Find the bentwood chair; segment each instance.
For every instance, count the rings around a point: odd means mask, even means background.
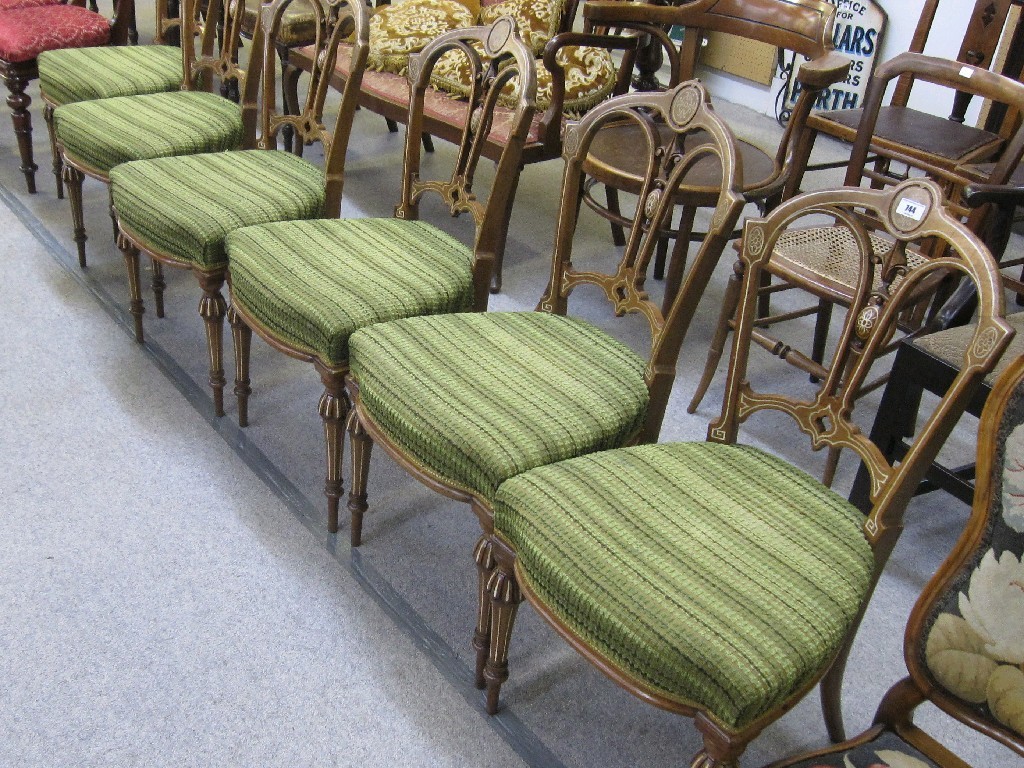
[[[29,82],[39,76],[37,58],[43,51],[111,45],[124,45],[127,41],[129,21],[134,19],[134,0],[117,0],[114,19],[110,20],[99,14],[86,9],[83,1],[79,4],[60,3],[19,7],[0,12],[0,74],[9,92],[7,102],[12,111],[13,128],[18,144],[22,172],[25,176],[28,193],[36,193],[35,172],[38,167],[33,160],[31,114],[27,111],[32,99],[25,93]]]
[[[821,376],[821,362],[828,339],[829,319],[834,305],[849,306],[856,289],[856,252],[845,231],[825,225],[785,234],[765,270],[774,281],[762,295],[778,297],[779,292],[795,289],[815,300],[814,306],[793,309],[794,301],[774,315],[768,314],[760,318],[752,338],[765,349],[814,376]],[[867,157],[887,84],[904,76],[968,92],[1024,112],[1024,84],[997,74],[958,62],[905,52],[878,67],[868,89],[859,129],[844,182],[848,186],[893,184],[893,179],[872,169]],[[918,172],[940,182],[948,202],[965,218],[973,231],[981,233],[988,211],[987,205],[968,212],[961,203],[962,190],[974,175],[930,163],[924,155],[905,158]],[[737,295],[737,283],[730,282],[701,380],[687,410],[694,413],[713,379],[731,324]],[[988,168],[987,183],[1005,184],[1024,155],[1024,123],[1011,138],[998,162]],[[784,321],[815,315],[816,323],[809,353],[780,338],[777,328],[785,326]],[[940,285],[921,284],[921,294],[912,296],[900,325],[901,333],[920,333],[925,307]],[[907,251],[908,266],[935,254],[936,245],[927,245],[924,251]],[[810,150],[809,143],[798,150],[794,162],[802,169]],[[877,242],[877,260],[885,258],[888,242],[882,237]]]
[[[167,0],[156,0],[156,34],[153,45],[118,45],[83,48],[67,48],[42,52],[38,58],[40,89],[51,146],[53,173],[55,178],[58,198],[63,198],[62,164],[55,140],[52,118],[54,108],[61,105],[90,100],[173,91],[181,89],[183,77],[182,51],[179,47],[163,44],[165,35],[181,27],[181,17],[169,15]]]
[[[741,172],[732,135],[712,110],[702,85],[689,81],[666,93],[636,93],[617,97],[594,108],[578,123],[570,123],[563,139],[566,163],[549,284],[535,311],[470,313],[411,318],[359,329],[350,339],[348,389],[354,413],[350,423],[353,475],[349,497],[353,545],[360,542],[371,446],[377,443],[416,479],[438,492],[471,505],[486,533],[491,527],[491,506],[495,491],[504,480],[534,467],[612,447],[657,439],[675,372],[678,352],[706,285],[742,209]],[[574,247],[583,164],[597,132],[606,125],[626,120],[642,125],[636,149],[648,158],[645,184],[629,241],[621,254],[586,255]],[[706,238],[671,309],[664,315],[644,287],[660,227],[671,213],[675,190],[696,163],[710,162],[721,164],[719,200]],[[638,314],[642,346],[649,336],[648,356],[641,355],[610,333],[568,312],[578,289],[607,298],[611,318]],[[479,628],[474,643],[481,660],[487,655],[487,625]],[[482,592],[488,573],[487,562],[478,558]]]
[[[489,652],[483,671],[488,711],[496,712],[500,687],[507,676],[508,645],[518,602],[524,598],[578,651],[619,685],[653,705],[694,718],[704,743],[692,766],[736,766],[747,744],[805,694],[830,670],[840,669],[871,592],[901,530],[903,512],[913,490],[963,408],[964,402],[1009,341],[997,268],[981,241],[944,208],[942,192],[934,183],[922,179],[884,191],[849,188],[805,194],[782,204],[766,218],[746,220],[739,266],[742,288],[723,413],[709,426],[707,442],[647,445],[597,453],[525,471],[505,481],[494,495],[493,533],[482,540],[477,555],[490,566],[481,616],[489,625]],[[916,443],[898,466],[891,466],[851,420],[855,398],[879,350],[888,340],[906,295],[933,272],[955,271],[978,285],[981,318],[960,375],[945,394]],[[860,271],[855,298],[834,356],[820,383],[779,387],[779,373],[747,366],[761,275],[787,230],[813,215],[833,216],[855,244]],[[839,445],[854,450],[871,469],[873,506],[868,517],[820,482],[766,450],[737,443],[739,425],[761,410],[789,415],[814,449]],[[864,214],[877,218],[899,253],[920,239],[940,238],[954,255],[907,266],[901,281],[872,289],[876,265]],[[828,700],[828,719],[839,719],[837,687]],[[784,415],[769,421],[774,435],[782,428]],[[877,270],[902,269],[887,262]]]
[[[509,17],[502,17],[492,26],[458,30],[439,36],[409,63],[411,99],[406,139],[401,197],[393,219],[337,219],[275,223],[236,230],[227,239],[236,362],[239,423],[247,423],[250,328],[273,346],[294,357],[312,362],[325,386],[319,405],[327,446],[328,529],[337,532],[344,430],[349,408],[343,380],[348,371],[349,337],[360,328],[405,317],[486,309],[495,254],[507,232],[504,214],[536,104],[536,78],[532,55]],[[437,61],[449,50],[471,51],[476,87],[468,107],[474,119],[467,125],[450,176],[443,178],[445,164],[434,162],[429,176],[421,171],[420,156],[425,95]],[[520,82],[509,139],[500,160],[489,196],[479,194],[473,184],[484,138],[488,135],[500,93],[514,77]],[[437,192],[452,215],[470,213],[476,226],[474,248],[468,248],[430,224],[418,222],[420,200]]]
[[[587,2],[583,13],[589,24],[642,29],[663,49],[670,66],[670,85],[694,78],[701,41],[707,32],[722,32],[796,52],[810,59],[800,68],[799,79],[802,90],[790,120],[777,146],[758,146],[748,141],[737,140],[744,171],[744,197],[765,210],[793,192],[792,156],[802,134],[807,116],[821,92],[847,75],[851,61],[833,50],[833,27],[837,6],[824,0],[708,0],[666,5],[617,1]],[[623,243],[622,227],[629,223],[621,214],[619,194],[637,195],[642,180],[644,159],[632,150],[638,138],[634,125],[611,125],[596,137],[585,168],[588,177],[584,199],[591,208],[611,222],[614,242]],[[665,300],[669,303],[679,286],[691,240],[699,241],[704,234],[692,231],[697,210],[716,205],[717,180],[713,163],[697,167],[680,187],[675,201],[681,208],[679,224],[667,226],[655,266],[655,278],[666,277]],[[665,30],[673,26],[684,29],[681,47],[669,38]],[[669,238],[676,241],[666,275],[664,262]],[[603,187],[604,201],[595,193]],[[658,27],[637,27],[639,23]]]
[[[1024,756],[1024,637],[1024,596],[1020,587],[1024,573],[1024,507],[1020,501],[1024,483],[1024,357],[1018,356],[998,379],[981,418],[977,455],[979,478],[970,519],[954,549],[927,584],[911,613],[905,636],[904,651],[909,675],[895,684],[883,697],[871,728],[848,742],[773,764],[771,768],[844,768],[874,765],[911,766],[918,768],[964,768],[967,764],[914,722],[914,713],[921,704],[929,703],[978,732]]]
[[[108,185],[110,170],[123,163],[138,160],[233,150],[241,148],[243,137],[242,111],[239,105],[219,95],[215,89],[216,81],[235,84],[243,75],[238,65],[239,21],[237,17],[227,17],[224,24],[202,23],[201,14],[212,20],[221,18],[222,0],[184,0],[181,48],[178,52],[178,65],[186,80],[176,90],[74,102],[57,107],[53,112],[52,123],[56,162],[61,166],[71,208],[74,240],[80,265],[86,266],[86,235],[83,206],[83,183],[86,176]],[[197,36],[201,34],[199,51],[196,46]]]
[[[111,195],[119,228],[118,243],[126,262],[137,342],[143,341],[139,256],[141,252],[162,264],[188,269],[196,275],[203,293],[198,310],[204,321],[215,414],[223,415],[223,322],[227,307],[221,289],[228,274],[225,237],[235,229],[263,223],[338,216],[340,212],[345,156],[355,107],[353,88],[357,89],[367,50],[367,11],[361,0],[329,0],[316,4],[320,69],[315,71],[306,100],[298,114],[282,115],[275,110],[276,71],[273,41],[290,0],[276,0],[263,6],[247,68],[242,105],[245,150],[140,160],[120,164],[110,171]],[[351,65],[354,73],[342,95],[333,132],[321,120],[338,40],[351,34],[354,40]],[[290,152],[276,149],[277,136],[286,123],[292,126],[299,144],[318,141],[325,147],[324,169]]]

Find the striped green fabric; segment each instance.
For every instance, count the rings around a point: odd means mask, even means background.
[[[381,322],[420,315],[456,312],[470,310],[473,301],[472,250],[428,223],[395,219],[334,219],[277,223],[246,228],[230,233],[226,242],[232,277],[232,299],[278,338],[292,346],[311,351],[325,364],[336,367],[348,361],[348,339],[357,329]]]
[[[240,106],[221,96],[205,92],[176,91],[172,92],[86,101],[58,107],[54,112],[54,130],[67,155],[101,172],[107,172],[116,165],[134,160],[225,151],[239,148],[244,138]]]
[[[134,161],[114,167],[110,172],[111,194],[116,212],[122,225],[136,235],[147,248],[208,269],[226,265],[225,238],[228,233],[246,226],[281,221],[316,218],[321,215],[324,202],[324,174],[318,167],[288,152],[265,150],[240,151]]]
[[[874,556],[862,530],[864,518],[851,504],[802,471],[753,447],[707,443],[652,444],[600,453],[529,471],[502,484],[494,500],[494,530],[516,549],[522,581],[580,638],[618,668],[675,701],[705,710],[727,728],[738,730],[779,705],[822,671],[842,642],[869,588]]]
[[[37,58],[41,93],[57,105],[97,99],[172,91],[180,88],[183,76],[183,66],[180,48],[160,45],[138,46],[106,46],[83,48],[71,48],[41,52]]]
[[[585,321],[539,312],[488,312],[413,318],[377,325],[356,332],[350,339],[350,367],[360,386],[360,402],[389,438],[446,482],[489,500],[503,480],[534,467],[624,444],[641,428],[650,398],[643,377],[645,361],[621,343]]]

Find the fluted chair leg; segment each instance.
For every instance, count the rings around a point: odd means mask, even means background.
[[[73,239],[76,245],[78,260],[81,268],[85,268],[87,264],[85,244],[87,239],[84,223],[83,192],[84,174],[73,166],[65,165],[63,169],[63,178],[67,188],[72,217],[73,231]]]
[[[237,416],[239,427],[248,427],[248,400],[251,393],[250,378],[249,372],[252,331],[232,305],[228,311],[228,320],[231,327],[235,362],[235,377],[234,392],[237,404]]]
[[[353,548],[360,545],[364,513],[367,509],[367,491],[369,467],[373,442],[353,410],[349,420],[348,429],[350,439],[352,475],[348,503],[351,521],[350,541]]]
[[[63,169],[63,160],[57,144],[53,121],[53,115],[54,109],[53,105],[47,103],[44,108],[44,120],[47,126],[49,140],[51,149],[52,165],[53,174],[55,178],[57,198],[62,200],[64,196],[64,190],[62,173]]]
[[[512,567],[512,563],[499,556],[495,567],[488,579],[487,590],[491,605],[490,640],[488,657],[484,667],[483,675],[486,687],[486,712],[492,715],[498,712],[501,686],[508,679],[508,653],[512,631],[519,606],[523,598]]]
[[[492,611],[488,583],[496,564],[490,535],[484,534],[478,542],[474,550],[474,558],[478,571],[478,620],[472,643],[475,653],[475,686],[481,690],[485,688],[486,682],[484,672],[489,654]]]
[[[139,251],[129,240],[119,233],[117,240],[117,244],[122,253],[125,262],[128,279],[130,302],[129,311],[133,318],[135,339],[137,343],[144,343],[143,322],[142,318],[145,310],[142,295],[139,268]]]
[[[223,367],[223,324],[226,313],[226,302],[221,292],[225,279],[224,271],[212,273],[198,273],[203,295],[199,304],[199,313],[205,323],[209,361],[209,383],[212,390],[215,414],[219,417],[224,415],[223,393],[226,382]]]
[[[325,493],[328,503],[328,531],[333,533],[339,530],[339,503],[343,491],[342,472],[342,465],[344,442],[344,429],[349,411],[349,403],[342,376],[329,372],[321,371],[321,378],[326,389],[320,398],[318,411],[323,422],[327,461],[325,485]]]

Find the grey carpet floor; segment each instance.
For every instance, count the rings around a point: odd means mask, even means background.
[[[73,259],[67,202],[55,199],[43,124],[36,111],[40,194],[26,195],[10,131],[0,143],[0,683],[0,766],[118,766],[545,765],[590,766],[685,765],[699,742],[690,722],[643,705],[592,670],[526,607],[520,613],[501,715],[488,719],[470,682],[475,576],[470,553],[479,531],[469,509],[429,493],[378,452],[374,458],[364,545],[356,552],[347,545],[347,523],[335,538],[323,524],[321,431],[315,405],[321,389],[313,371],[256,342],[250,428],[243,430],[211,413],[196,284],[189,274],[170,271],[167,318],[146,315],[148,343],[140,348],[129,337],[123,264],[111,241],[103,186],[86,182],[90,267],[81,272]],[[911,602],[959,533],[967,508],[943,495],[916,499],[908,515],[908,530],[873,600],[851,660],[845,694],[848,730],[865,728],[882,693],[902,675],[902,630]],[[531,309],[545,282],[559,176],[557,162],[525,170],[510,234],[505,289],[492,303],[494,309]],[[378,117],[360,112],[350,157],[344,215],[389,215],[397,189],[402,138],[386,134]],[[727,257],[707,292],[682,359],[663,439],[701,439],[721,397],[721,375],[695,417],[683,411],[699,372],[729,266]],[[826,740],[814,693],[754,742],[744,762],[754,766]],[[1024,761],[926,707],[921,718],[974,765],[1022,766]],[[767,420],[752,423],[745,436],[818,472],[822,460]],[[607,229],[587,218],[583,238],[595,255],[608,249]],[[950,451],[969,454],[976,424],[968,422],[955,435]],[[803,387],[805,378],[764,361],[756,371]],[[426,216],[466,237],[466,228],[428,212]],[[757,117],[736,108],[740,124],[758,124]],[[839,482],[848,487],[853,466],[846,463]],[[625,338],[641,345],[638,328],[627,328]],[[597,318],[596,301],[581,310]]]

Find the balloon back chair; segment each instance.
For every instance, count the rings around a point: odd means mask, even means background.
[[[57,49],[113,45],[124,45],[127,41],[129,23],[134,20],[134,0],[117,0],[113,20],[85,8],[83,0],[76,4],[59,3],[19,7],[0,13],[0,74],[9,92],[7,103],[12,111],[13,128],[18,144],[22,171],[25,177],[28,193],[36,192],[35,173],[38,167],[33,158],[31,116],[28,109],[32,99],[25,93],[29,81],[39,77],[37,58],[42,52]]]
[[[53,173],[55,178],[58,198],[63,198],[62,164],[53,129],[53,111],[57,106],[91,100],[180,90],[183,80],[182,50],[178,46],[163,45],[164,36],[173,30],[176,34],[182,23],[180,16],[169,16],[168,0],[156,0],[156,35],[153,45],[118,45],[50,50],[40,53],[38,59],[40,94],[45,104],[44,115],[50,139]]]
[[[71,207],[73,230],[80,266],[86,266],[86,235],[83,206],[83,183],[86,175],[108,185],[110,169],[123,163],[137,160],[240,149],[243,141],[242,111],[239,105],[215,93],[215,84],[236,83],[244,74],[238,65],[239,25],[237,16],[224,18],[224,24],[204,23],[202,18],[222,20],[222,0],[185,0],[182,42],[177,64],[184,75],[183,83],[176,90],[77,101],[55,108],[51,120],[56,162],[61,168]]]
[[[353,475],[349,498],[353,544],[360,543],[371,446],[376,442],[416,479],[445,496],[470,503],[485,533],[475,552],[482,598],[493,563],[488,553],[492,498],[502,481],[534,467],[609,448],[657,439],[673,381],[678,352],[707,283],[743,207],[741,170],[731,132],[713,111],[702,85],[689,81],[665,93],[635,93],[617,97],[594,108],[563,134],[565,167],[549,284],[535,311],[454,314],[395,321],[360,330],[350,338],[348,389],[355,413],[351,421]],[[627,120],[639,125],[637,148],[647,159],[642,195],[622,256],[603,253],[604,260],[575,247],[583,166],[596,133],[606,125]],[[697,162],[718,162],[720,190],[708,234],[670,311],[664,315],[645,287],[660,228],[670,216],[677,187]],[[618,338],[573,314],[581,292],[596,296],[615,318],[640,315],[641,349],[649,339],[648,356],[638,354]],[[482,616],[476,630],[477,684],[481,687],[490,631],[488,616]]]
[[[766,314],[758,320],[753,339],[767,350],[816,377],[822,375],[821,364],[829,336],[829,319],[834,305],[849,306],[856,291],[856,251],[842,230],[826,226],[785,235],[765,268],[774,283],[766,288],[763,297],[796,288],[818,300],[808,308],[792,308],[796,301],[774,314]],[[877,172],[867,162],[873,133],[887,86],[895,79],[908,77],[972,93],[1024,111],[1024,84],[1006,77],[958,62],[905,52],[878,67],[866,94],[863,113],[844,183],[848,186],[884,186],[896,183],[886,174]],[[928,162],[928,157],[903,155],[902,159],[942,185],[947,201],[975,232],[981,233],[988,211],[988,205],[968,211],[961,201],[963,187],[972,181],[972,175]],[[734,281],[728,289],[702,377],[688,409],[693,414],[709,387],[724,349],[736,302],[737,286]],[[1010,140],[998,162],[989,167],[986,182],[1005,184],[1024,154],[1024,123]],[[920,285],[920,294],[911,296],[900,323],[901,333],[921,333],[925,307],[941,284],[937,281]],[[776,331],[785,321],[815,315],[816,322],[810,350],[806,353],[779,338]],[[908,251],[907,260],[912,264],[936,254],[938,245],[925,243],[923,251]],[[796,153],[797,174],[804,167],[811,147],[807,142]],[[889,245],[884,237],[879,239],[876,260],[881,261]],[[941,119],[941,124],[958,125]]]
[[[237,228],[269,222],[337,216],[340,212],[345,158],[354,110],[353,81],[356,91],[367,53],[367,11],[361,0],[330,0],[315,3],[321,68],[315,71],[304,105],[296,114],[281,114],[275,109],[276,61],[273,41],[290,0],[276,0],[261,7],[261,24],[257,28],[245,78],[242,107],[244,150],[138,160],[117,165],[110,171],[111,195],[119,227],[118,244],[126,260],[136,341],[143,342],[139,254],[144,253],[159,263],[192,270],[203,291],[198,310],[205,323],[215,414],[223,416],[223,322],[228,307],[221,292],[227,276],[226,235]],[[352,64],[356,76],[346,84],[333,132],[324,125],[321,116],[339,39],[353,35]],[[324,169],[298,156],[304,144],[317,141],[325,145]],[[276,149],[277,136],[284,125],[291,125],[298,139],[294,153]],[[159,310],[163,286],[158,272],[153,277]]]
[[[704,742],[693,766],[735,766],[748,743],[838,664],[838,672],[873,588],[902,528],[902,514],[913,489],[964,407],[964,402],[1013,335],[1005,321],[997,268],[981,242],[942,206],[942,192],[933,182],[921,180],[883,191],[848,188],[804,194],[780,205],[767,218],[746,220],[739,266],[741,288],[725,399],[721,415],[709,426],[707,442],[647,445],[600,452],[527,471],[505,481],[494,495],[493,532],[485,546],[493,563],[480,616],[490,618],[489,654],[484,669],[488,712],[497,711],[500,685],[506,679],[509,639],[518,604],[523,597],[579,652],[620,686],[655,706],[694,718]],[[892,467],[851,420],[855,396],[880,349],[888,342],[905,296],[937,271],[954,271],[978,284],[981,317],[962,370],[902,463]],[[776,370],[747,367],[761,276],[778,244],[792,228],[819,214],[832,217],[854,242],[860,267],[856,293],[831,364],[805,398],[782,380]],[[788,415],[816,449],[840,444],[855,451],[871,469],[873,506],[868,517],[825,485],[768,451],[736,443],[740,424],[763,410],[779,412],[770,423],[774,436]],[[956,255],[908,265],[904,256],[912,241],[941,238]],[[866,216],[891,237],[891,259],[876,267]],[[839,718],[837,685],[827,700],[829,718]],[[873,287],[874,272],[882,272],[882,286]]]
[[[456,30],[439,36],[419,54],[409,58],[410,101],[403,168],[401,196],[393,217],[283,222],[239,229],[227,237],[232,309],[241,322],[234,325],[239,424],[246,425],[248,417],[250,328],[279,351],[314,364],[325,386],[319,405],[327,447],[328,530],[337,532],[345,422],[349,411],[344,378],[348,371],[349,337],[362,327],[411,316],[486,309],[495,257],[507,235],[505,214],[536,105],[536,76],[532,54],[509,17],[502,17],[492,26]],[[459,50],[468,55],[476,86],[470,96],[467,112],[470,116],[452,166],[431,162],[429,174],[421,169],[420,156],[426,93],[435,64],[445,55]],[[517,91],[508,136],[488,195],[474,187],[474,177],[501,93],[515,78]],[[430,224],[418,221],[421,200],[436,192],[451,215],[470,214],[476,227],[472,249]]]
[[[873,728],[843,744],[776,763],[771,767],[844,768],[853,765],[880,765],[960,768],[966,764],[913,721],[915,709],[927,701],[992,740],[1024,756],[1024,636],[1021,625],[1024,614],[1024,506],[1021,501],[1024,488],[1024,357],[1018,355],[998,379],[981,417],[977,453],[978,481],[970,520],[954,549],[929,582],[912,610],[906,631],[904,649],[909,674],[886,693],[876,713]]]

